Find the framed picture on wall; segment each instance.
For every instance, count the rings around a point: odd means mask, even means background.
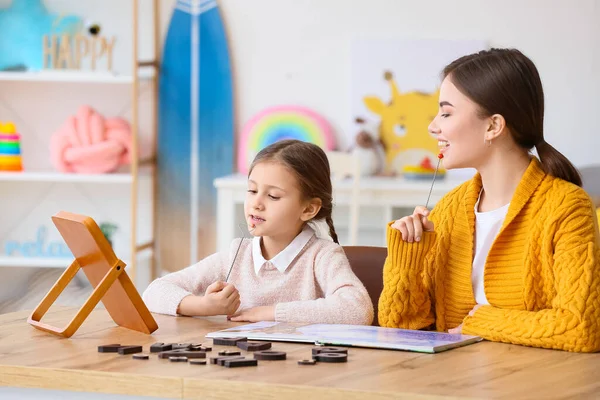
[[[355,40],[352,44],[351,100],[352,117],[346,130],[349,143],[353,143],[357,132],[366,130],[382,143],[385,156],[385,168],[388,173],[401,175],[404,167],[422,164],[428,157],[434,162],[438,152],[437,139],[428,133],[428,125],[438,112],[438,100],[442,69],[450,62],[461,56],[479,51],[487,48],[485,41],[410,39],[364,39]]]

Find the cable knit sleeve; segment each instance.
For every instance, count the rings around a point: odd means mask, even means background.
[[[434,223],[434,232],[424,232],[420,242],[409,243],[404,241],[400,231],[391,227],[394,222],[388,223],[387,234],[387,240],[388,256],[384,264],[383,277],[384,286],[378,304],[378,319],[381,326],[394,328],[411,329],[421,329],[426,328],[435,323],[434,302],[435,294],[434,269],[438,267],[433,263],[436,259],[439,231],[446,228],[447,221],[451,219],[450,215],[453,211],[449,208],[456,197],[465,186],[461,185],[446,194],[436,205],[431,212],[429,219]]]
[[[378,318],[380,326],[407,329],[420,329],[430,326],[435,320],[432,305],[431,280],[428,271],[431,267],[431,260],[426,260],[426,254],[433,248],[436,238],[436,232],[424,232],[421,242],[408,243],[404,241],[400,231],[392,227],[389,223],[387,233],[388,256],[385,262],[383,272],[384,287],[379,300]]]
[[[373,305],[365,287],[352,270],[348,260],[341,246],[332,244],[332,250],[319,255],[315,261],[314,270],[316,282],[324,294],[324,298],[309,300],[280,303],[276,305],[275,321],[286,322],[324,323],[335,324],[370,325],[374,316]]]
[[[466,317],[463,323],[463,333],[477,335],[490,340],[531,346],[566,350],[580,352],[592,352],[600,350],[600,241],[597,223],[591,201],[583,196],[579,196],[562,205],[557,214],[562,216],[562,220],[557,223],[553,241],[548,244],[554,247],[553,260],[554,296],[551,302],[551,308],[535,311],[502,309],[491,306],[482,306],[472,316]]]
[[[186,296],[191,295],[202,296],[209,285],[219,280],[224,280],[227,268],[228,268],[230,251],[222,251],[207,257],[197,263],[182,270],[174,272],[153,281],[143,293],[142,297],[151,312],[176,316],[178,307],[181,302]]]

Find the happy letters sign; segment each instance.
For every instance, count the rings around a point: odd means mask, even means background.
[[[44,35],[42,51],[44,69],[81,69],[83,59],[89,59],[90,65],[92,70],[96,70],[97,62],[104,59],[107,61],[104,64],[109,72],[112,70],[113,52],[116,40],[115,36],[109,39],[99,36],[86,36],[81,34],[71,35],[63,34],[65,35]]]

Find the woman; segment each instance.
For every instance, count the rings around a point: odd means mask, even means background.
[[[577,170],[565,157],[543,139],[544,96],[541,81],[535,65],[523,53],[513,49],[494,49],[458,58],[444,69],[439,98],[439,112],[428,128],[439,140],[445,168],[476,168],[475,176],[446,195],[431,211],[418,206],[411,215],[391,223],[388,229],[388,256],[384,269],[384,288],[379,301],[379,321],[382,326],[414,329],[433,328],[440,331],[476,335],[494,341],[581,352],[592,352],[600,349],[600,241],[594,207],[589,197],[581,187],[581,179]],[[540,160],[529,153],[534,146]]]

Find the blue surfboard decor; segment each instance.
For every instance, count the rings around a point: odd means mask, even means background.
[[[158,179],[156,230],[159,267],[164,270],[175,271],[192,264],[216,250],[216,191],[213,186],[213,179],[233,173],[234,145],[233,94],[229,52],[225,30],[217,2],[213,0],[178,0],[171,18],[164,46],[159,83],[159,124],[157,153]]]

